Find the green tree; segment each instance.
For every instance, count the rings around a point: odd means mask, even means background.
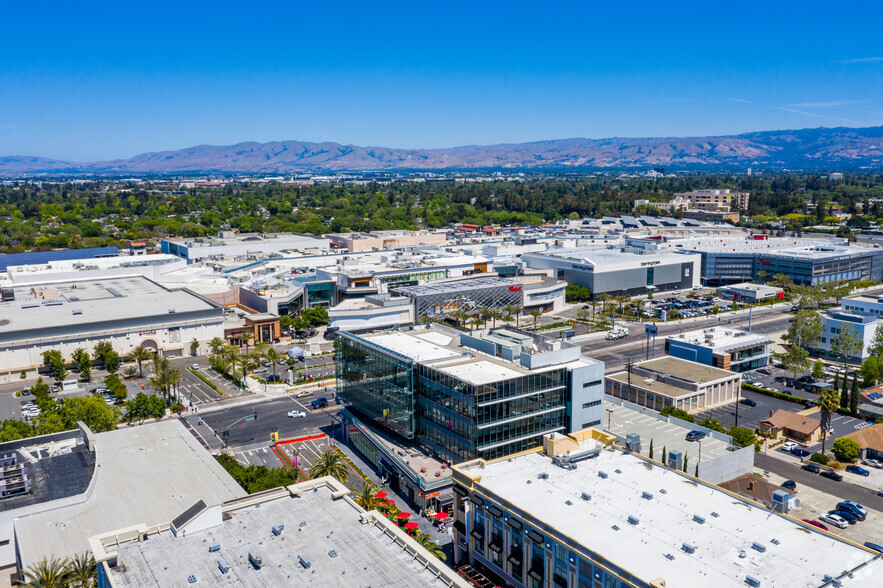
[[[219,354],[226,346],[226,342],[222,338],[218,337],[214,337],[214,338],[210,340],[208,344],[212,354]]]
[[[264,356],[268,361],[272,363],[273,369],[273,373],[275,376],[276,370],[277,362],[285,357],[285,355],[277,350],[273,347],[269,347],[264,353]]]
[[[717,419],[707,418],[697,423],[701,426],[717,432],[726,433],[725,429]]]
[[[180,382],[181,378],[181,374],[179,370],[173,366],[169,360],[163,356],[156,355],[154,359],[154,373],[149,380],[154,388],[162,392],[165,398],[170,398],[172,388]]]
[[[857,375],[854,375],[851,389],[849,407],[850,411],[854,416],[858,416],[858,409],[860,402],[860,393],[857,379]]]
[[[668,467],[667,460],[667,456],[668,458],[666,446],[664,446],[662,451],[661,458],[661,462],[664,466]]]
[[[825,443],[828,431],[831,427],[831,415],[836,412],[839,405],[839,395],[836,390],[822,390],[817,398],[821,413],[822,443],[821,452],[824,453]]]
[[[280,318],[280,328],[285,329],[290,329],[292,325],[293,321],[292,317],[289,315],[281,315]]]
[[[366,511],[375,510],[378,505],[380,500],[375,496],[379,489],[371,482],[365,482],[361,490],[356,495],[353,500],[362,508]]]
[[[330,448],[320,455],[317,461],[313,463],[309,470],[309,475],[310,479],[315,479],[330,475],[342,483],[346,483],[348,476],[348,468],[346,463],[341,456],[336,450]]]
[[[61,418],[66,430],[73,429],[78,421],[83,421],[93,432],[98,433],[115,429],[119,420],[119,409],[115,406],[110,406],[101,398],[93,395],[86,397],[76,397],[65,399],[59,403],[58,413]]]
[[[328,312],[324,307],[312,307],[302,312],[301,315],[308,320],[310,325],[317,326],[326,324],[331,321]]]
[[[70,585],[73,588],[95,588],[97,581],[97,572],[96,563],[91,553],[85,552],[72,556],[68,562],[67,568]]]
[[[880,378],[880,366],[878,358],[873,355],[863,362],[860,370],[862,375],[864,387],[870,387],[875,385]]]
[[[30,565],[27,569],[23,571],[23,577],[24,581],[21,585],[27,588],[68,588],[71,582],[70,573],[67,568],[68,564],[68,560],[55,558],[47,559],[45,556],[42,560]]]
[[[143,378],[143,363],[152,359],[153,353],[148,349],[140,345],[135,347],[129,352],[129,356],[135,361],[137,361],[139,378]]]
[[[116,374],[110,374],[104,378],[104,383],[107,388],[115,398],[117,401],[121,402],[126,399],[128,390],[126,385]]]
[[[105,370],[111,373],[115,373],[119,368],[120,362],[121,360],[119,355],[113,348],[110,342],[106,341],[101,341],[94,346],[94,354],[101,362]]]
[[[510,317],[514,317],[516,320],[516,325],[518,327],[519,317],[523,308],[517,305],[508,305],[503,308],[504,312],[508,314]]]
[[[871,355],[879,357],[879,356],[883,355],[883,325],[881,325],[876,328],[873,338],[869,347],[869,352]]]
[[[190,353],[192,356],[196,356],[199,348],[199,341],[195,338],[191,340],[190,345]]]
[[[822,332],[822,322],[817,312],[809,310],[803,310],[796,313],[792,318],[787,332],[782,338],[792,345],[795,345],[804,349],[810,349],[815,347]]]
[[[442,560],[446,560],[446,556],[442,547],[427,533],[420,533],[417,539],[418,543],[432,555]]]
[[[816,360],[813,365],[812,376],[814,380],[820,380],[824,378],[825,374],[824,369],[824,365],[821,360]]]
[[[860,454],[861,448],[858,442],[853,439],[846,437],[842,437],[835,440],[832,445],[833,452],[838,461],[851,463],[855,461]]]
[[[140,391],[135,398],[126,403],[125,421],[130,424],[137,422],[140,426],[146,419],[159,419],[165,416],[166,405],[162,398],[151,394],[146,394]]]
[[[755,432],[749,428],[738,426],[732,426],[729,430],[729,434],[733,440],[734,443],[740,447],[745,447],[754,444],[757,440]]]
[[[72,354],[72,360],[80,371],[80,377],[86,381],[91,381],[91,372],[92,360],[87,350],[83,348],[77,348]]]
[[[682,409],[672,406],[666,406],[659,412],[663,416],[670,416],[692,423],[694,422],[694,416],[687,412]]]
[[[685,473],[687,472],[688,462],[688,453],[686,452],[684,453],[683,464],[683,472]]]
[[[67,373],[65,362],[60,351],[58,350],[49,350],[42,353],[44,365],[52,370],[54,379],[60,382],[66,377]]]
[[[651,439],[649,449],[649,457],[651,460],[654,459],[654,445],[652,437]]]
[[[297,475],[295,471],[284,468],[278,468],[270,469],[265,466],[257,466],[253,465],[246,467],[238,463],[235,458],[227,455],[220,455],[215,458],[246,492],[250,494],[283,486],[287,486],[297,482]]]
[[[862,339],[851,326],[846,323],[842,323],[839,332],[831,339],[831,353],[836,356],[842,359],[844,370],[847,364],[851,359],[862,351],[864,344]]]
[[[788,370],[792,371],[795,379],[797,378],[797,372],[808,370],[810,366],[809,353],[804,349],[795,345],[791,345],[786,353],[782,358],[782,362]]]
[[[528,313],[534,320],[534,330],[536,330],[539,317],[543,315],[543,311],[540,309],[533,309],[528,312]]]
[[[849,394],[848,390],[849,376],[849,372],[844,376],[840,393],[840,407],[844,409],[848,409],[849,405]]]

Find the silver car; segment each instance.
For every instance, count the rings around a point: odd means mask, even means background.
[[[864,459],[861,464],[873,467],[879,469],[883,469],[883,462],[875,459]]]
[[[841,529],[844,529],[848,527],[848,524],[846,520],[839,516],[834,514],[824,514],[818,517],[822,521],[829,524]]]

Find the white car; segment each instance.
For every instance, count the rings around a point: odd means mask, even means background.
[[[288,411],[287,416],[290,418],[301,418],[306,416],[305,412],[294,410],[289,412]]]
[[[798,444],[794,442],[788,442],[784,443],[781,447],[782,451],[790,452],[798,447]]]
[[[848,522],[840,516],[832,514],[824,514],[819,516],[819,519],[824,522],[834,526],[841,529],[844,529],[848,527]]]
[[[194,363],[190,365],[193,370],[198,370],[200,369],[198,364],[197,363]]]

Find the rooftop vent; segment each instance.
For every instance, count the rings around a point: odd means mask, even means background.
[[[62,302],[61,301],[53,300],[54,301],[50,301],[44,302],[45,306],[61,306]]]
[[[284,526],[283,524],[279,524],[272,527],[272,533],[277,536],[281,535],[282,531],[284,530]]]
[[[195,575],[189,575],[187,578],[188,583],[192,584],[197,582],[197,579]]]
[[[538,479],[548,479],[548,473],[544,472],[540,472],[537,476]]]
[[[70,301],[79,301],[80,299],[79,297],[75,295],[72,295],[68,297],[69,302]]]
[[[717,518],[720,516],[719,513],[715,512],[713,512],[712,511],[711,516]]]
[[[260,569],[262,565],[262,558],[259,553],[255,553],[249,552],[248,555],[248,560],[256,569]]]
[[[779,545],[780,543],[780,541],[778,539],[774,538],[770,540],[771,543],[775,545]]]
[[[675,558],[673,554],[667,553],[669,554],[665,554],[665,558],[671,561],[673,561]]]
[[[221,547],[219,543],[214,543],[209,546],[209,552],[215,552],[219,551]]]
[[[21,307],[23,309],[34,308],[38,308],[40,304],[36,303],[25,303],[27,304],[22,304]]]
[[[695,553],[695,548],[694,546],[687,543],[683,543],[681,549],[685,552],[689,554],[691,554]]]
[[[175,309],[169,309],[168,312],[169,314],[173,314],[177,312],[176,311]]]
[[[72,312],[73,315],[82,315],[83,313],[84,312],[80,309],[73,309]]]
[[[328,553],[329,557],[334,558],[336,558],[338,555],[336,551],[334,550],[330,550]]]
[[[107,287],[106,290],[113,296],[118,298],[123,297],[123,296],[124,295],[114,288],[110,287]]]

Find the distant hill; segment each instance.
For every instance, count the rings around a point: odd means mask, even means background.
[[[583,169],[663,167],[673,169],[769,167],[794,169],[883,167],[883,127],[864,128],[829,128],[760,132],[718,137],[573,139],[550,140],[529,143],[458,147],[445,149],[403,149],[294,141],[261,143],[247,142],[229,146],[201,145],[180,150],[141,154],[129,159],[84,163],[20,156],[0,157],[0,175],[10,175],[45,172],[60,173],[122,174],[209,172],[289,173],[294,172],[483,169]]]

